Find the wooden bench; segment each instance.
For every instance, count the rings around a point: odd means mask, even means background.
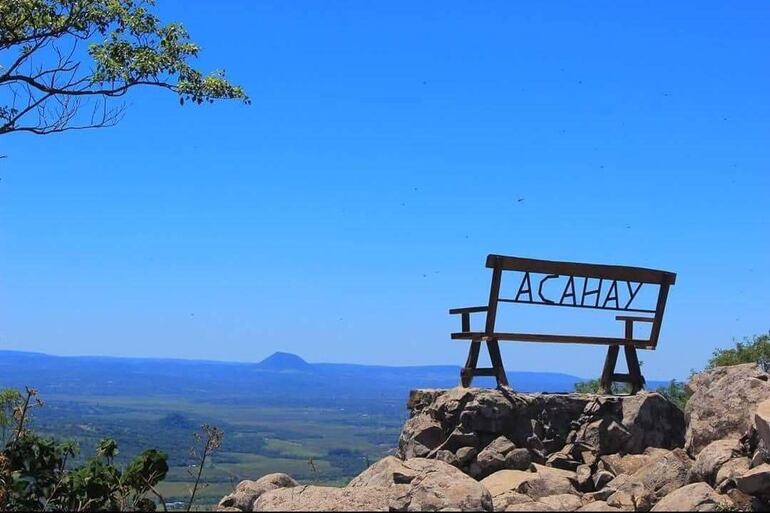
[[[491,254],[487,256],[486,267],[493,269],[488,304],[484,306],[451,309],[448,313],[461,315],[461,331],[450,334],[453,340],[467,340],[471,342],[467,361],[461,372],[461,385],[469,388],[474,376],[494,376],[499,386],[508,386],[507,380],[497,341],[548,342],[609,345],[600,384],[605,393],[611,393],[612,382],[630,383],[634,394],[644,386],[636,349],[656,349],[669,288],[676,280],[676,273],[644,268],[539,260],[504,256]],[[510,303],[617,311],[644,315],[619,315],[614,318],[624,324],[624,337],[540,334],[536,333],[498,332],[495,327],[499,303]],[[512,298],[500,298],[500,289],[503,273],[509,271],[523,273],[516,296]],[[655,309],[634,307],[634,303],[643,284],[650,284],[658,287]],[[559,297],[546,297],[542,288],[551,279],[565,279],[564,289]],[[477,368],[481,342],[486,342],[492,366],[491,368]],[[471,314],[486,312],[485,331],[471,331]],[[628,367],[628,374],[614,373],[620,346],[623,346]],[[650,338],[634,338],[634,323],[651,323]],[[533,275],[544,275],[533,288]],[[598,285],[589,285],[589,280],[598,280]],[[578,281],[582,281],[582,291],[578,293],[579,287]],[[604,283],[609,283],[608,288],[602,291]]]

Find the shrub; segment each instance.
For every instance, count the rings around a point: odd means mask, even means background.
[[[770,334],[764,334],[746,338],[740,342],[736,342],[734,348],[724,349],[716,349],[713,353],[707,365],[709,369],[716,367],[736,365],[746,363],[758,363],[767,369],[770,365]]]

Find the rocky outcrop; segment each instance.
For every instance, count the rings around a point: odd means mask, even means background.
[[[368,489],[378,488],[391,490],[388,500],[389,507],[396,511],[435,511],[449,509],[464,511],[492,511],[492,497],[485,487],[477,481],[464,474],[453,466],[440,461],[417,458],[404,461],[391,456],[387,457],[372,465],[348,484],[347,488]]]
[[[765,372],[753,365],[710,370],[693,377],[688,386],[692,395],[685,414],[657,393],[641,393],[634,396],[612,396],[569,394],[518,394],[509,389],[414,390],[409,399],[410,416],[400,434],[397,455],[381,459],[352,480],[345,488],[299,485],[286,475],[274,474],[255,481],[244,481],[218,505],[221,511],[371,510],[376,511],[671,511],[770,510],[770,386]]]
[[[770,398],[770,375],[755,364],[744,364],[727,367],[719,367],[705,371],[694,376],[687,385],[688,390],[692,395],[685,409],[687,428],[685,439],[685,449],[693,456],[697,456],[699,452],[712,442],[724,439],[739,439],[747,433],[754,423],[754,415],[760,403]]]
[[[283,488],[268,492],[259,497],[255,503],[253,511],[334,511],[343,512],[366,511],[390,511],[390,498],[391,490],[384,488],[345,488],[314,486],[298,486],[291,488]]]
[[[694,483],[675,490],[667,495],[654,506],[651,511],[658,512],[679,512],[694,511],[701,512],[722,511],[733,507],[733,501],[728,497],[717,494],[707,483]]]
[[[266,475],[256,481],[246,480],[240,482],[236,487],[234,493],[224,497],[218,504],[218,509],[224,511],[233,509],[243,511],[251,511],[256,500],[267,492],[277,489],[284,488],[291,488],[299,485],[296,481],[286,474],[280,473],[276,473]]]
[[[500,470],[524,470],[532,462],[572,471],[585,464],[594,466],[597,457],[607,454],[637,454],[651,447],[670,449],[683,445],[684,417],[681,411],[657,393],[642,393],[635,396],[623,397],[570,394],[517,394],[506,388],[496,390],[457,388],[442,392],[433,390],[415,391],[409,396],[412,416],[406,423],[399,439],[399,456],[403,458],[422,457],[437,457],[453,464],[475,478],[482,479]],[[454,454],[454,458],[444,451]]]

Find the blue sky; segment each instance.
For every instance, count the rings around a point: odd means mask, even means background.
[[[160,0],[162,18],[182,21],[204,50],[197,64],[204,69],[223,68],[250,93],[254,104],[179,105],[175,98],[155,90],[131,95],[125,120],[115,128],[42,137],[13,134],[0,143],[0,236],[0,347],[53,353],[149,356],[256,361],[277,350],[297,352],[309,360],[388,364],[461,364],[468,347],[448,337],[460,322],[447,316],[448,307],[484,304],[490,279],[483,263],[488,252],[548,259],[649,266],[677,272],[657,352],[641,353],[647,378],[685,377],[691,369],[701,367],[713,349],[740,337],[768,331],[770,147],[770,53],[769,12],[765,3],[665,2],[518,3],[508,2],[188,2]],[[511,343],[502,348],[510,370],[554,370],[590,377],[600,373],[604,348]],[[510,322],[532,320],[542,331],[621,330],[613,321],[515,316]]]

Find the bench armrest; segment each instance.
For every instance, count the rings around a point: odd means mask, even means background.
[[[641,322],[646,322],[650,323],[654,322],[654,318],[644,317],[632,316],[628,316],[618,315],[620,316],[616,316],[616,320],[622,321]]]
[[[450,309],[448,314],[462,314],[482,312],[486,312],[489,308],[486,306],[478,306],[476,307],[467,307]]]
[[[476,307],[469,307],[450,309],[449,312],[451,314],[461,314],[461,328],[462,332],[470,332],[470,313],[486,312],[489,308],[486,306],[478,306]]]

